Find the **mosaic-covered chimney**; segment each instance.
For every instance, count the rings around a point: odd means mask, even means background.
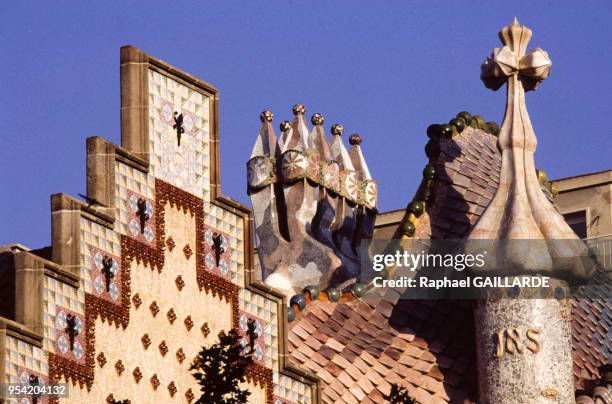
[[[525,92],[535,89],[550,74],[551,60],[544,50],[537,48],[526,54],[526,49],[533,32],[515,20],[508,26],[503,28],[499,35],[504,47],[495,49],[483,64],[481,77],[486,87],[495,90],[507,83],[507,102],[504,120],[498,139],[498,147],[502,154],[502,160],[499,186],[493,199],[468,237],[474,243],[489,243],[493,250],[489,252],[487,269],[513,274],[517,276],[544,275],[560,282],[568,278],[585,278],[588,272],[578,258],[585,255],[585,246],[577,237],[541,190],[534,164],[534,154],[537,142],[526,108]],[[575,403],[572,366],[569,299],[557,298],[499,298],[494,295],[487,300],[478,302],[475,309],[479,390],[479,402],[493,404],[520,403]]]
[[[283,121],[280,126],[281,134],[278,141],[272,125],[273,115],[269,110],[261,114],[262,125],[247,165],[248,177],[248,192],[252,202],[256,228],[257,248],[264,282],[289,294],[299,292],[307,286],[342,288],[360,280],[360,245],[362,239],[371,238],[377,206],[377,185],[371,176],[361,150],[361,137],[355,134],[350,137],[351,149],[347,150],[342,140],[343,126],[338,124],[333,125],[331,143],[327,138],[324,128],[324,117],[317,113],[311,117],[312,129],[309,129],[304,117],[305,106],[298,104],[293,107],[294,121]]]

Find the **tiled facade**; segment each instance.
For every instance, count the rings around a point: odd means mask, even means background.
[[[189,84],[189,76],[163,71],[156,60],[148,69],[144,88],[148,88],[148,130],[145,134],[150,152],[147,166],[122,151],[116,153],[106,172],[114,177],[108,190],[114,222],[75,200],[77,209],[58,209],[57,216],[80,211],[72,229],[59,220],[54,232],[69,231],[64,244],[51,246],[75,256],[72,267],[78,281],[72,284],[53,272],[44,272],[42,289],[42,349],[27,338],[4,337],[4,373],[1,380],[19,382],[25,373],[38,375],[44,380],[70,383],[70,398],[59,398],[60,402],[105,402],[111,397],[117,400],[129,399],[133,403],[160,402],[191,402],[198,397],[199,387],[188,369],[201,346],[216,343],[218,332],[240,327],[248,319],[256,319],[258,335],[255,365],[247,371],[247,384],[252,392],[250,402],[269,404],[281,398],[287,402],[313,402],[313,380],[300,382],[286,370],[279,342],[284,317],[280,296],[250,288],[251,246],[248,209],[229,204],[211,191],[215,164],[211,147],[219,146],[213,135],[211,94],[198,90],[197,80]],[[179,113],[183,115],[180,147],[174,119]],[[98,182],[87,186],[102,187]],[[17,297],[16,305],[25,303]]]
[[[149,70],[150,124],[150,130],[149,134],[151,155],[151,172],[153,176],[169,183],[207,201],[210,200],[210,146],[209,142],[210,132],[210,101],[209,97],[178,81],[153,70]],[[184,129],[179,147],[176,130],[173,128],[175,112],[183,115]]]

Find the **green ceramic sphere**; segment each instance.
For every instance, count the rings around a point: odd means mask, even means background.
[[[490,121],[486,123],[490,129],[490,133],[495,136],[498,136],[500,131],[500,129],[496,122],[492,121]]]
[[[355,297],[359,298],[363,296],[365,293],[365,287],[363,284],[359,283],[356,283],[352,286],[351,291]]]
[[[433,124],[428,127],[426,132],[428,137],[431,139],[438,139],[441,135],[441,125],[437,124]]]
[[[466,111],[462,111],[457,114],[457,118],[462,118],[468,126],[470,124],[472,119],[472,115],[468,112]]]
[[[537,177],[540,183],[540,184],[544,185],[548,182],[548,178],[547,173],[543,170],[537,169],[536,171]]]
[[[288,310],[288,322],[292,322],[295,318],[295,311],[293,307],[289,307]]]
[[[327,291],[328,297],[330,301],[335,302],[336,302],[340,299],[341,295],[341,294],[337,289],[333,288],[328,288]]]
[[[422,214],[424,210],[424,206],[423,202],[414,200],[416,201],[411,201],[407,207],[407,210],[412,213],[417,217],[418,217]]]
[[[461,133],[464,130],[465,126],[465,120],[460,118],[455,118],[451,120],[450,120],[449,124],[455,127],[457,131],[457,132]]]
[[[452,136],[453,130],[452,126],[448,124],[442,124],[444,125],[440,125],[441,137],[449,138]]]
[[[482,116],[478,115],[475,115],[472,119],[471,126],[478,129],[484,129],[485,127],[485,122]]]
[[[425,202],[429,202],[431,198],[433,193],[432,192],[431,187],[427,186],[429,187],[423,187],[419,193],[419,199],[425,201]]]
[[[550,186],[549,189],[551,193],[555,196],[558,194],[558,189],[555,183],[554,182],[550,182]]]
[[[314,285],[309,285],[305,287],[302,292],[305,294],[308,293],[310,296],[311,300],[317,300],[319,295],[319,290],[318,286]]]
[[[426,165],[423,171],[423,177],[426,179],[433,179],[435,175],[436,171],[435,166],[429,164],[427,165]]]
[[[291,306],[296,305],[300,310],[304,310],[304,307],[305,309],[307,303],[305,298],[303,294],[298,294],[293,296],[290,300],[290,304]]]
[[[415,228],[414,223],[408,220],[406,220],[402,222],[400,229],[400,231],[402,235],[413,236],[415,232]]]

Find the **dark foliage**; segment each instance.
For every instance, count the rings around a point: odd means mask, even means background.
[[[189,369],[194,371],[193,375],[201,387],[202,395],[195,404],[241,404],[246,403],[250,392],[246,389],[240,389],[239,384],[245,382],[245,375],[247,367],[253,362],[252,356],[254,352],[254,346],[257,335],[254,322],[249,320],[248,324],[247,339],[249,343],[245,350],[241,344],[242,337],[237,330],[230,330],[227,334],[223,331],[218,334],[219,342],[209,347],[203,347]]]
[[[419,404],[411,397],[410,397],[405,387],[401,387],[394,383],[391,386],[391,390],[389,396],[384,396],[385,400],[388,400],[392,404]]]

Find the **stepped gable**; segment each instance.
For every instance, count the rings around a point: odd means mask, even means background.
[[[254,362],[246,370],[246,385],[251,393],[250,400],[261,403],[318,403],[317,379],[287,363],[285,337],[287,310],[281,294],[253,280],[252,216],[249,209],[221,194],[219,175],[218,91],[214,87],[129,45],[121,49],[121,147],[98,137],[87,138],[87,193],[82,201],[64,194],[51,195],[52,246],[33,251],[18,245],[0,247],[0,271],[8,282],[0,287],[0,383],[26,383],[33,381],[70,384],[70,402],[193,402],[201,390],[188,367],[203,345],[214,345],[219,334],[236,328],[246,344],[254,343]],[[247,341],[246,331],[251,320],[256,324],[257,341]]]

